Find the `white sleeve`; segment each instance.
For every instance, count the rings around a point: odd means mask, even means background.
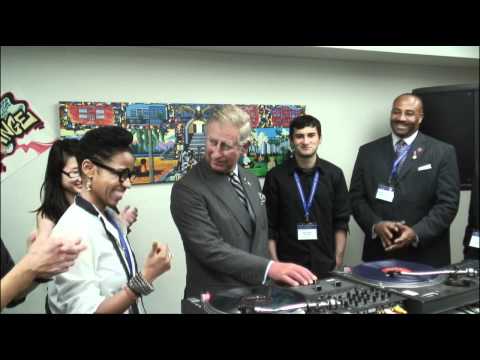
[[[68,271],[54,277],[53,281],[48,285],[49,301],[49,306],[52,313],[63,313],[72,314],[77,313],[81,314],[90,313],[95,313],[99,305],[104,301],[106,297],[101,295],[100,283],[101,279],[96,276],[95,269],[95,253],[93,245],[95,239],[92,239],[92,234],[88,232],[82,233],[81,241],[88,247],[84,251],[80,253],[73,266]],[[64,231],[61,226],[54,229],[54,234],[60,234]]]

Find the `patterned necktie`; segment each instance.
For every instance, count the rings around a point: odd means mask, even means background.
[[[238,176],[235,172],[231,172],[229,175],[229,180],[233,187],[237,195],[241,202],[245,207],[248,211],[248,205],[246,195],[245,195],[243,187]]]
[[[400,139],[396,144],[395,147],[396,159],[397,159],[404,154],[404,153],[408,148],[407,144],[404,140]],[[404,156],[400,162],[398,166],[398,171],[400,170],[406,158],[406,156]]]

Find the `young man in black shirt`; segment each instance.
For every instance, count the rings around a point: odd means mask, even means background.
[[[269,171],[266,177],[263,192],[266,197],[269,231],[269,249],[274,260],[293,262],[306,267],[319,277],[325,277],[333,269],[341,266],[346,246],[350,210],[347,186],[342,170],[333,164],[317,157],[317,150],[321,141],[321,124],[314,116],[302,115],[291,121],[289,137],[293,150],[293,157]]]

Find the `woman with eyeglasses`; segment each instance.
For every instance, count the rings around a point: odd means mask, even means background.
[[[127,237],[127,229],[113,209],[122,198],[134,179],[134,159],[131,148],[132,134],[126,130],[115,125],[93,129],[86,133],[80,141],[76,155],[82,180],[84,185],[70,207],[66,210],[53,229],[52,235],[68,234],[79,236],[87,248],[78,258],[75,264],[66,272],[55,277],[48,288],[48,303],[51,313],[139,313],[138,299],[153,292],[153,281],[159,276],[170,269],[171,254],[167,246],[153,243],[142,269],[138,267],[134,254]]]
[[[48,237],[57,222],[66,210],[72,203],[75,196],[82,188],[81,178],[79,173],[77,161],[75,156],[78,146],[78,140],[74,139],[56,140],[50,149],[44,181],[40,191],[42,198],[42,203],[40,207],[34,211],[37,213],[37,232],[36,237],[41,238]]]
[[[37,214],[37,221],[36,238],[47,238],[58,220],[72,203],[75,196],[82,188],[82,182],[75,155],[79,145],[79,140],[74,139],[55,140],[50,150],[44,180],[40,190],[42,201],[41,205],[38,209],[34,210]],[[136,208],[128,206],[122,210],[120,214],[123,221],[129,228],[137,219],[138,213]]]

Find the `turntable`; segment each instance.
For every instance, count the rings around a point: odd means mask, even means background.
[[[336,278],[319,280],[316,284],[288,288],[275,285],[237,288],[211,293],[203,293],[200,298],[190,298],[182,300],[182,313],[223,314],[340,314],[403,313],[401,307],[404,297],[353,282]]]
[[[442,283],[446,279],[446,275],[433,273],[436,269],[429,266],[405,261],[391,260],[384,260],[386,261],[367,262],[354,267],[352,271],[353,276],[359,280],[375,287],[386,288],[414,288],[435,285]],[[411,273],[420,273],[426,273],[422,275],[416,276],[408,275]]]
[[[288,289],[272,285],[263,285],[259,286],[234,288],[213,293],[205,293],[201,295],[200,301],[196,303],[198,311],[193,311],[196,312],[217,314],[266,313],[277,313],[281,314],[304,313],[307,306],[305,301],[305,297]],[[192,312],[191,306],[184,312]],[[194,299],[186,299],[191,301]]]
[[[478,261],[463,262],[440,269],[436,269],[429,266],[410,262],[394,260],[386,260],[364,263],[344,271],[333,271],[330,278],[323,279],[312,285],[289,288],[275,285],[266,285],[237,288],[201,294],[200,298],[191,297],[182,300],[182,313],[246,314],[250,313],[287,314],[367,314],[400,313],[405,309],[410,313],[442,313],[474,304],[478,309],[479,293]]]
[[[345,271],[335,271],[334,275],[362,284],[383,289],[402,296],[406,298],[405,305],[409,313],[440,313],[474,303],[479,303],[479,290],[478,261],[473,268],[470,263],[461,263],[440,269],[436,269],[429,266],[400,260],[383,260],[385,261],[367,262],[359,265]]]

